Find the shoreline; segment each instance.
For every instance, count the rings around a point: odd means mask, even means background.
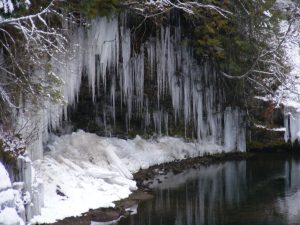
[[[149,200],[155,197],[152,193],[150,188],[148,187],[151,182],[146,182],[153,180],[158,175],[163,175],[173,171],[174,174],[178,174],[189,169],[196,169],[200,166],[208,166],[213,164],[222,163],[230,161],[253,160],[262,157],[266,157],[271,155],[274,157],[287,157],[296,156],[300,157],[300,151],[271,151],[266,149],[260,151],[240,152],[224,153],[220,153],[212,155],[201,156],[193,158],[189,158],[181,160],[177,160],[170,162],[152,166],[147,169],[140,169],[137,173],[133,174],[134,180],[136,183],[138,189],[134,191],[126,198],[114,202],[116,207],[102,208],[94,209],[84,213],[80,216],[74,216],[65,218],[54,223],[43,223],[37,225],[90,225],[91,221],[98,222],[112,222],[124,217],[129,216],[131,212],[131,208],[141,203],[141,202]]]
[[[152,179],[157,175],[165,174],[169,172],[173,172],[174,174],[178,174],[188,169],[195,169],[200,166],[208,166],[212,164],[225,162],[228,161],[237,161],[249,159],[253,158],[260,153],[244,152],[234,152],[232,153],[222,153],[211,155],[201,156],[193,158],[189,158],[181,160],[177,160],[170,162],[152,166],[147,169],[140,169],[137,173],[133,174],[134,180],[136,183],[138,189],[134,191],[126,198],[119,200],[115,202],[115,207],[93,209],[86,212],[79,216],[74,216],[65,218],[54,223],[43,223],[37,225],[90,225],[91,221],[98,222],[112,222],[117,220],[122,217],[130,215],[131,209],[129,209],[133,207],[144,201],[146,201],[155,198],[148,186],[150,184],[143,181],[148,181]]]

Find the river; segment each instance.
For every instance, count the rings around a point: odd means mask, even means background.
[[[155,195],[154,199],[142,203],[138,206],[137,211],[127,218],[122,218],[114,224],[121,225],[249,225],[293,225],[300,224],[300,159],[287,157],[273,157],[264,157],[253,160],[233,161],[205,166],[200,166],[199,168],[188,170],[176,175],[170,173],[161,175],[155,178],[152,184],[150,185]],[[99,223],[91,223],[96,225]]]

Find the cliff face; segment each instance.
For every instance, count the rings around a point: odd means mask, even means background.
[[[80,36],[81,49],[79,54],[83,55],[83,62],[73,62],[77,64],[82,64],[83,75],[81,89],[77,90],[78,102],[71,111],[70,120],[75,129],[82,129],[104,135],[134,136],[135,134],[150,135],[155,134],[176,135],[227,146],[229,150],[245,150],[245,128],[243,112],[234,102],[230,100],[227,94],[224,80],[218,71],[216,62],[209,59],[198,60],[194,57],[193,50],[186,42],[187,35],[182,31],[180,19],[172,19],[168,17],[169,22],[158,24],[149,23],[140,25],[148,27],[141,30],[135,26],[137,18],[123,15],[112,19],[98,18],[91,21],[91,26],[85,30],[86,34]],[[81,81],[77,80],[71,83],[77,82],[76,88]]]
[[[216,5],[220,11],[214,7],[208,10],[202,7],[185,15],[178,7],[168,5],[165,1],[148,1],[137,4],[144,7],[139,14],[137,6],[133,11],[132,2],[126,6],[128,11],[112,14],[108,17],[82,18],[76,14],[74,23],[63,22],[59,23],[67,38],[66,51],[51,51],[49,57],[41,57],[39,66],[45,65],[45,68],[32,68],[32,77],[38,93],[45,96],[40,103],[33,102],[22,95],[18,101],[24,110],[16,109],[13,113],[17,119],[17,128],[22,128],[22,136],[34,136],[30,142],[29,150],[31,159],[43,158],[43,146],[48,140],[50,132],[66,128],[67,132],[82,129],[102,135],[114,135],[124,137],[132,137],[139,133],[147,137],[156,134],[175,135],[203,142],[209,142],[224,146],[228,150],[245,150],[245,117],[244,108],[248,107],[248,99],[252,97],[264,80],[268,80],[268,90],[276,86],[274,79],[264,79],[272,72],[264,72],[265,77],[257,80],[258,67],[264,71],[268,69],[268,65],[261,65],[261,61],[266,62],[271,60],[256,58],[255,52],[269,48],[264,41],[266,24],[273,29],[277,19],[271,12],[273,1],[262,1],[257,4],[247,3],[248,13],[233,0]],[[89,1],[82,10],[91,10],[95,1]],[[234,18],[223,14],[227,9],[233,9]],[[254,87],[248,85],[249,79],[260,84]],[[70,121],[68,125],[62,127],[62,121]],[[168,13],[157,13],[167,8]],[[268,32],[268,37],[274,35]]]

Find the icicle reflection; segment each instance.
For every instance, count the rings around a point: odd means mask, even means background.
[[[300,161],[297,159],[277,159],[268,160],[264,159],[235,162],[228,162],[190,170],[176,175],[171,174],[158,176],[152,185],[155,193],[155,200],[140,204],[137,214],[121,220],[117,225],[155,225],[159,224],[168,225],[230,225],[234,224],[238,225],[243,224],[248,225],[287,225],[298,224],[300,217],[300,180],[299,176],[300,166]]]

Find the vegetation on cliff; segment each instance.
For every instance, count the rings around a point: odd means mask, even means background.
[[[199,62],[208,61],[213,62],[219,73],[223,75],[222,84],[227,87],[229,95],[228,101],[247,108],[251,104],[250,99],[257,94],[272,94],[279,84],[284,80],[289,69],[285,62],[282,47],[292,32],[291,25],[297,17],[297,8],[289,8],[285,15],[277,5],[275,0],[260,0],[256,1],[238,0],[231,0],[217,1],[213,0],[193,1],[170,1],[166,0],[148,1],[90,0],[86,1],[74,0],[66,2],[56,1],[25,1],[10,1],[13,5],[13,9],[8,5],[0,10],[1,19],[0,23],[1,47],[0,108],[0,124],[11,127],[12,111],[22,111],[22,106],[29,101],[39,108],[43,106],[43,102],[48,101],[64,104],[59,87],[64,82],[53,71],[50,61],[58,54],[64,54],[68,46],[68,37],[65,31],[71,23],[85,26],[89,18],[97,16],[108,16],[112,13],[124,10],[134,15],[132,20],[133,36],[144,36],[147,31],[143,29],[144,23],[159,26],[169,23],[172,19],[171,12],[176,11],[175,15],[180,17],[185,42],[192,47],[195,55]],[[136,37],[134,45],[139,52],[139,42],[142,38]],[[280,22],[286,20],[286,25],[282,28]]]

